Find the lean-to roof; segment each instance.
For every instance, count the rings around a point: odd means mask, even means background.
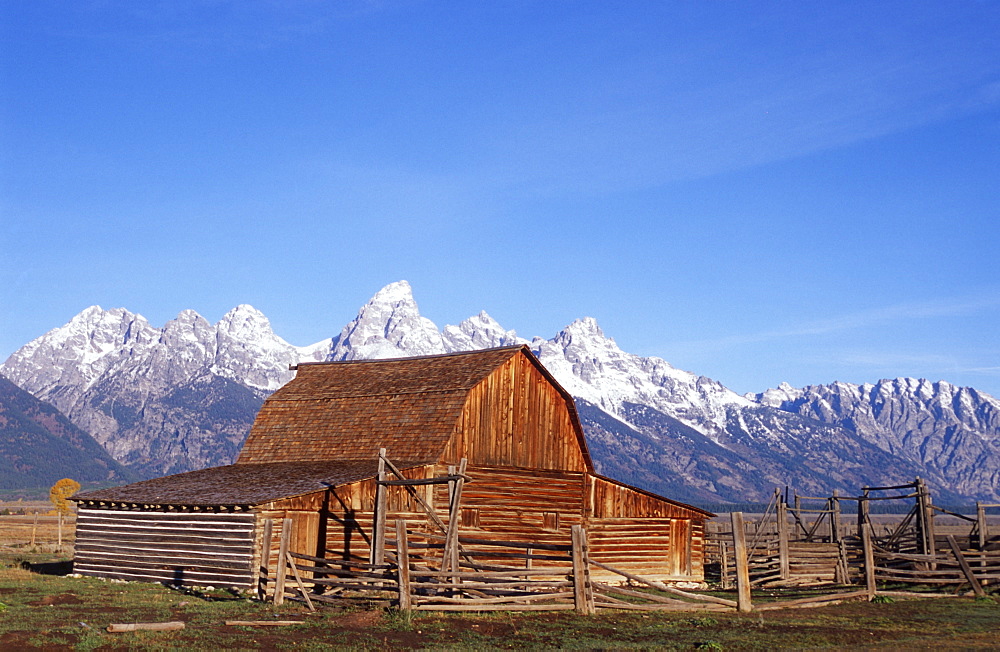
[[[236,464],[303,460],[374,459],[382,446],[386,448],[391,459],[439,459],[456,428],[470,390],[506,361],[523,352],[532,355],[526,347],[507,347],[469,352],[413,358],[299,364],[296,378],[274,393],[262,407]]]
[[[89,501],[186,506],[250,506],[324,490],[328,488],[374,477],[377,473],[377,459],[353,460],[306,462],[288,462],[230,465],[193,471],[111,488],[78,493],[72,498],[77,501]],[[418,462],[392,461],[400,469],[423,465]]]

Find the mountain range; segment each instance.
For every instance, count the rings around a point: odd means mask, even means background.
[[[674,368],[663,359],[626,353],[590,317],[575,321],[552,338],[525,340],[484,313],[441,329],[420,314],[409,284],[402,280],[382,288],[337,335],[306,347],[295,347],[274,334],[265,315],[248,305],[238,306],[213,325],[190,309],[158,329],[128,310],[92,307],[16,351],[0,368],[0,372],[20,388],[56,407],[131,471],[147,477],[229,463],[234,458],[264,398],[292,377],[289,366],[301,361],[330,361],[426,355],[525,343],[575,398],[598,471],[667,496],[698,503],[766,500],[775,487],[791,486],[804,495],[828,495],[834,489],[853,496],[862,485],[884,486],[926,478],[940,502],[1000,501],[1000,401],[974,389],[904,378],[863,385],[836,383],[796,389],[787,385],[743,397],[711,379]]]
[[[85,485],[127,482],[138,478],[135,474],[116,461],[88,434],[74,425],[59,411],[0,376],[0,472],[0,490],[5,491],[49,487],[60,479],[70,475]]]

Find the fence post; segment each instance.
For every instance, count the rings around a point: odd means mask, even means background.
[[[585,532],[582,525],[573,525],[571,530],[572,550],[572,566],[574,597],[575,610],[579,613],[585,615],[593,613],[592,608],[593,600],[592,596],[588,597],[588,588],[585,549]]]
[[[387,496],[386,487],[383,483],[386,479],[386,448],[380,448],[378,456],[377,478],[375,498],[371,554],[370,561],[373,565],[379,565],[384,563],[385,527],[387,504]]]
[[[778,538],[779,566],[780,580],[786,580],[790,579],[789,547],[789,535],[787,523],[787,505],[779,498],[776,511],[777,518]]]
[[[276,581],[274,595],[274,603],[277,607],[283,604],[287,569],[287,564],[286,559],[289,546],[292,519],[286,517],[282,522],[282,529],[280,539],[276,575]]]
[[[796,494],[794,497],[794,507],[793,512],[795,516],[795,525],[802,528],[806,543],[807,542],[812,541],[810,535],[805,523],[802,519],[801,514],[801,504],[800,497]],[[795,530],[797,535],[797,527],[792,528]]]
[[[839,543],[842,537],[841,508],[838,489],[834,489],[831,500],[831,506],[832,512],[831,519],[831,535],[832,543]]]
[[[925,482],[922,481],[922,492],[925,498],[925,508],[927,512],[926,518],[928,542],[929,554],[934,555],[936,554],[935,514],[929,490]],[[933,563],[931,568],[936,570],[936,563]]]
[[[273,531],[273,519],[267,518],[264,522],[262,535],[260,553],[261,555],[259,571],[258,588],[259,598],[262,600],[266,599],[267,583],[270,576],[270,563],[271,547]]]
[[[850,583],[849,574],[848,558],[847,554],[846,541],[841,539],[837,541],[838,549],[838,560],[835,575],[835,582],[846,585]]]
[[[397,552],[399,608],[404,611],[408,611],[412,609],[410,585],[410,574],[407,529],[406,521],[402,519],[396,519],[396,526]]]
[[[986,543],[988,539],[987,525],[985,509],[984,505],[978,500],[976,504],[977,509],[978,541],[978,546],[980,566],[987,566],[985,551]]]
[[[871,537],[871,529],[870,524],[865,524],[861,530],[861,535],[864,557],[865,581],[868,600],[871,601],[874,597],[876,593],[874,558],[874,554]]]
[[[734,541],[737,589],[738,593],[737,606],[739,612],[751,612],[752,608],[749,573],[743,516],[742,512],[731,512],[731,518]]]
[[[732,585],[729,579],[728,543],[724,541],[720,541],[721,568],[720,571],[723,589],[729,589]]]
[[[581,549],[585,584],[584,582],[585,597],[587,613],[592,615],[596,613],[594,589],[590,573],[589,542],[586,529],[581,526]]]
[[[450,495],[449,516],[443,553],[442,570],[450,570],[457,573],[459,569],[458,555],[459,543],[459,533],[461,514],[461,504],[464,485],[464,476],[467,466],[467,458],[461,458],[457,471],[458,479],[453,482],[449,482]],[[456,475],[454,466],[449,466],[449,475]],[[457,576],[452,578],[453,583],[458,583],[461,579]]]
[[[865,523],[869,521],[869,513],[870,507],[868,498],[869,494],[869,490],[865,488],[860,500],[858,501],[857,516],[857,532],[859,539],[862,535],[862,531],[864,527]]]

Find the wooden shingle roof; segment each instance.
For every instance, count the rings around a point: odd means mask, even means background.
[[[526,345],[414,358],[299,364],[296,378],[274,393],[262,406],[236,464],[305,460],[375,459],[380,447],[387,447],[390,458],[432,462],[438,461],[456,428],[469,391],[498,367],[515,355],[532,355]]]
[[[252,506],[284,498],[298,496],[373,477],[377,474],[377,459],[360,460],[229,465],[182,473],[123,486],[77,493],[72,500],[188,506]],[[421,464],[396,459],[394,463],[400,469],[412,468]]]

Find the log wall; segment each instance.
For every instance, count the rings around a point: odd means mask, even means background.
[[[459,515],[461,536],[546,545],[570,545],[573,525],[584,525],[590,534],[591,552],[595,560],[653,579],[663,581],[699,582],[703,581],[704,523],[692,511],[636,490],[584,473],[469,466],[465,473],[472,479],[464,485]],[[369,560],[375,496],[375,481],[368,480],[338,487],[325,492],[269,504],[259,518],[293,518],[290,551],[321,557],[360,561]],[[403,487],[388,487],[388,523],[398,518],[406,519],[412,528],[431,534],[442,534]],[[448,521],[449,490],[446,484],[413,487],[447,525]],[[408,470],[403,474],[414,479],[445,475],[449,468],[442,466]],[[322,515],[313,526],[307,519],[311,510]],[[605,580],[619,579],[595,570]]]
[[[74,571],[86,575],[134,581],[149,581],[187,585],[251,588],[254,580],[254,541],[255,517],[252,513],[159,512],[84,508],[78,510],[75,548]]]

